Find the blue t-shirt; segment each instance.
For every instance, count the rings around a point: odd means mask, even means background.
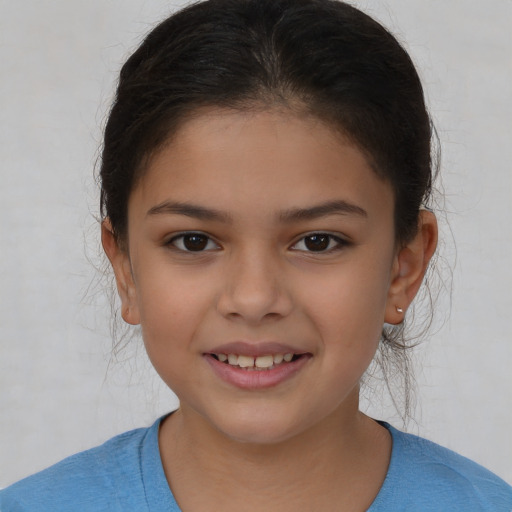
[[[74,455],[43,471],[18,482],[0,492],[0,512],[113,512],[181,512],[166,481],[159,453],[158,438],[159,419],[150,428],[134,430],[115,437],[99,447]],[[383,486],[368,512],[479,511],[512,512],[512,487],[483,467],[451,451],[419,437],[401,432],[385,423],[380,423],[390,431],[393,441],[391,461]]]

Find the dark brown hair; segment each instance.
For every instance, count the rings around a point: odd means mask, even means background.
[[[101,213],[109,218],[115,235],[121,244],[126,237],[128,199],[136,183],[143,176],[148,159],[179,127],[191,115],[202,107],[220,107],[241,110],[276,107],[302,110],[321,119],[345,134],[365,152],[376,173],[391,183],[395,198],[395,231],[397,244],[404,243],[416,234],[420,207],[429,201],[434,174],[431,156],[432,125],[426,108],[420,79],[408,54],[394,37],[380,24],[349,4],[335,0],[208,0],[190,5],[156,26],[122,68],[115,100],[106,126],[101,164]],[[384,328],[382,338],[387,347],[404,355],[403,326]]]

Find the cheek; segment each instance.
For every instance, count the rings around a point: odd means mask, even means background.
[[[179,272],[167,267],[159,271],[157,267],[153,267],[153,272],[139,275],[137,286],[137,298],[140,315],[143,336],[149,355],[156,351],[172,349],[173,351],[183,349],[194,343],[194,335],[212,303],[213,289],[211,280],[205,279],[200,276],[184,271]]]
[[[317,275],[315,280],[305,284],[303,302],[321,330],[333,330],[339,333],[345,333],[344,337],[348,343],[356,343],[363,339],[373,339],[378,338],[384,321],[385,309],[389,284],[389,272],[384,268],[378,269],[373,261],[373,267],[361,265],[361,273],[351,266],[344,269],[340,269],[334,274],[327,274],[321,278]]]
[[[153,366],[164,382],[181,398],[186,395],[186,391],[190,385],[190,380],[197,362],[197,355],[200,350],[196,342],[198,329],[207,314],[210,302],[207,288],[177,274],[167,272],[164,279],[161,273],[158,279],[151,278],[139,281],[138,297],[140,312],[142,336],[147,354]]]
[[[303,303],[307,304],[306,311],[321,341],[319,348],[324,374],[330,378],[327,392],[337,393],[356,384],[364,373],[375,355],[380,339],[384,320],[389,278],[388,268],[373,261],[371,266],[363,264],[354,266],[348,265],[346,269],[339,268],[335,275],[316,280],[316,286],[309,286],[310,293],[304,296]]]

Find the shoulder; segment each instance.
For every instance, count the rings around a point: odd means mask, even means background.
[[[0,508],[2,512],[41,511],[49,510],[56,512],[74,510],[87,511],[120,510],[132,510],[125,506],[136,500],[138,495],[142,500],[142,506],[137,510],[144,510],[144,492],[141,474],[141,450],[147,436],[155,426],[148,429],[137,429],[115,437],[100,446],[74,455],[36,474],[21,480],[0,492]]]
[[[508,512],[512,512],[512,487],[494,474],[476,463],[440,445],[414,435],[401,432],[385,424],[393,438],[392,456],[386,479],[375,504],[387,502],[395,504],[388,510],[450,510]],[[387,510],[376,506],[372,511]]]

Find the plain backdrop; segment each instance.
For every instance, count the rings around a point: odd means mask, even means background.
[[[181,3],[150,0],[0,0],[0,487],[128,429],[150,424],[156,417],[177,406],[175,397],[161,385],[146,360],[140,341],[133,340],[115,361],[111,358],[110,309],[99,270],[98,193],[93,174],[105,118],[120,65],[146,32]],[[512,260],[512,96],[512,2],[508,0],[364,0],[356,4],[388,26],[407,47],[419,68],[443,148],[442,169],[449,226],[442,222],[442,252],[453,277],[452,296],[446,293],[438,300],[438,317],[433,334],[417,350],[418,404],[408,430],[443,444],[483,464],[512,482]],[[363,404],[374,416],[400,424],[389,403],[376,392]]]

